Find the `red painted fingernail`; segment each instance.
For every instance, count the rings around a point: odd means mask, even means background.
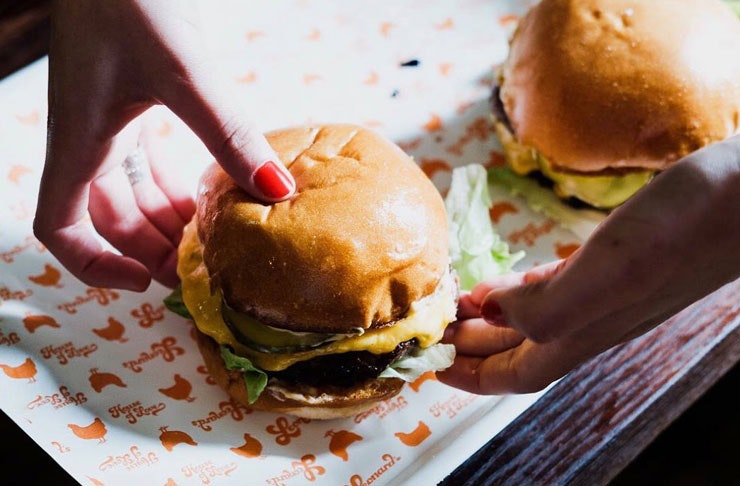
[[[276,163],[272,161],[267,161],[254,173],[253,180],[255,187],[266,197],[272,199],[280,199],[290,194],[293,186],[287,175],[279,169]]]
[[[495,300],[488,298],[483,301],[480,311],[484,320],[490,324],[497,325],[505,325],[504,321],[503,314],[502,310],[499,304]]]

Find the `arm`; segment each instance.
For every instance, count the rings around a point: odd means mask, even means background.
[[[170,287],[178,283],[175,272],[176,250],[183,226],[195,212],[191,196],[182,191],[172,177],[178,168],[165,166],[150,153],[144,157],[150,159],[135,183],[130,185],[120,165],[137,146],[146,151],[147,141],[140,139],[136,118],[154,104],[164,104],[191,128],[227,172],[247,191],[259,199],[270,203],[291,196],[295,183],[258,129],[249,121],[233,99],[226,98],[205,53],[193,2],[158,0],[123,0],[102,2],[95,0],[58,0],[53,4],[51,45],[49,59],[49,108],[47,153],[34,224],[35,234],[71,273],[89,285],[144,291],[152,278]],[[93,233],[83,224],[88,214],[96,231],[122,254],[105,251]]]
[[[662,173],[644,189],[612,213],[581,248],[567,259],[481,283],[461,299],[457,323],[448,329],[446,340],[456,345],[459,355],[454,365],[439,376],[446,383],[472,392],[484,394],[522,393],[540,390],[581,363],[618,344],[643,334],[697,300],[740,276],[740,137],[736,136],[693,153]]]

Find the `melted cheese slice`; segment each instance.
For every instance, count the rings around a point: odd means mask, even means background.
[[[448,272],[434,293],[414,303],[406,317],[393,325],[385,328],[368,330],[363,334],[336,341],[316,349],[292,353],[265,353],[254,350],[239,343],[227,326],[222,317],[222,297],[220,292],[211,293],[209,276],[202,257],[202,247],[199,242],[195,223],[191,222],[185,227],[182,240],[178,250],[178,274],[181,280],[183,301],[191,314],[199,330],[222,344],[232,347],[235,353],[248,358],[257,366],[268,371],[282,370],[297,362],[328,354],[335,354],[353,351],[367,351],[377,354],[390,353],[401,342],[416,338],[421,347],[428,347],[440,342],[447,324],[455,319],[457,286],[453,276]]]
[[[534,148],[526,146],[518,142],[513,135],[503,123],[495,120],[495,131],[504,149],[507,162],[513,171],[520,175],[525,175],[535,170],[539,170],[554,183],[553,188],[556,194],[562,198],[573,196],[595,207],[607,209],[613,208],[623,203],[651,180],[654,174],[652,171],[639,171],[626,173],[618,176],[610,175],[586,175],[570,174],[554,171],[548,160]]]

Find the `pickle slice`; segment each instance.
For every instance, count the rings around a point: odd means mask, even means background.
[[[231,308],[224,302],[222,306],[222,314],[225,322],[237,341],[257,351],[268,353],[289,353],[314,349],[335,341],[362,334],[364,330],[358,327],[353,333],[337,334],[290,331],[276,328],[262,323],[252,317],[239,312]]]

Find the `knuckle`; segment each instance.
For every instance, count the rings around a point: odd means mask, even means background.
[[[248,123],[241,119],[231,118],[221,127],[220,132],[221,143],[219,149],[219,156],[232,159],[241,157],[244,152],[251,145],[251,141],[259,135],[258,131]]]
[[[51,237],[51,233],[48,226],[43,221],[40,217],[36,216],[33,222],[33,233],[36,239],[45,245],[50,241]]]
[[[507,322],[524,334],[528,338],[536,343],[547,343],[559,337],[559,330],[564,322],[564,318],[558,310],[543,304],[541,299],[544,282],[536,282],[519,288],[510,303],[524,303],[525,305],[503,305],[507,309],[505,315]]]

